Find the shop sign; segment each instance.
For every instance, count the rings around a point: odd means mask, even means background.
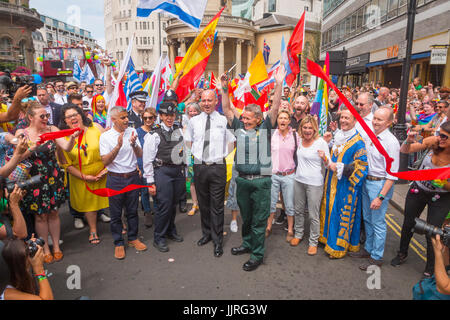
[[[448,49],[445,47],[443,48],[432,48],[431,53],[430,64],[433,65],[445,65],[447,60],[447,53]]]
[[[387,58],[391,58],[399,56],[398,55],[399,49],[398,45],[393,45],[395,46],[388,47],[387,50]]]

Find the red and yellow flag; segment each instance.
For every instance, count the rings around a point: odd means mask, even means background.
[[[219,20],[220,16],[225,8],[224,6],[218,13],[202,31],[196,38],[188,50],[185,56],[176,71],[175,80],[180,74],[182,70],[183,74],[180,79],[176,92],[180,102],[186,97],[189,92],[189,88],[204,74],[211,53],[213,49],[215,34],[215,30]]]

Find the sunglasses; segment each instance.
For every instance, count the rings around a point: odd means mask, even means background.
[[[42,114],[38,117],[40,117],[40,119],[44,120],[45,119],[49,119],[51,115],[48,113],[46,114]]]
[[[358,106],[363,106],[367,104],[363,103],[360,103],[356,102],[357,107]]]
[[[86,93],[93,93],[95,91],[86,91]]]
[[[156,119],[155,118],[154,116],[149,116],[151,117],[143,117],[143,119],[144,121]]]
[[[105,86],[102,84],[95,84],[95,86]]]
[[[440,139],[445,141],[448,140],[449,136],[445,135],[446,134],[439,133],[439,137]]]

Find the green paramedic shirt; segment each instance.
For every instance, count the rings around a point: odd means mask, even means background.
[[[267,116],[265,120],[257,127],[253,130],[247,131],[244,129],[244,125],[238,118],[234,117],[231,127],[233,129],[236,140],[235,169],[241,174],[254,175],[271,175],[271,142],[272,124],[269,116]]]

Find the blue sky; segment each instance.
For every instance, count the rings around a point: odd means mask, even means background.
[[[72,22],[77,20],[71,11],[71,6],[78,6],[81,14],[79,15],[80,27],[89,31],[103,48],[105,45],[104,25],[103,10],[103,0],[61,0],[57,1],[53,0],[30,0],[30,8],[36,8],[39,13],[52,17],[70,24],[75,24]]]

